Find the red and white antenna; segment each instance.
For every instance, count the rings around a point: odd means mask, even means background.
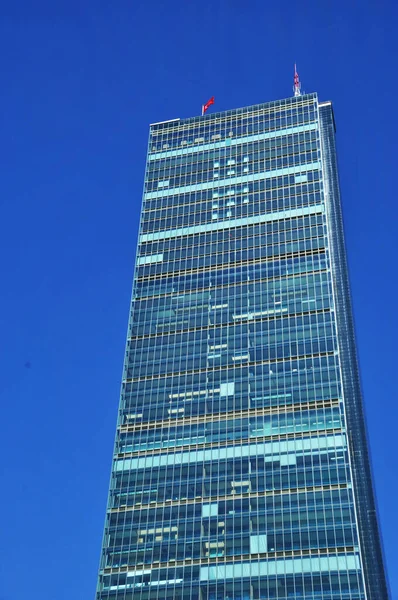
[[[301,81],[300,83],[298,72],[297,74],[296,63],[294,66],[294,84],[293,88],[294,94],[295,97],[300,96],[301,96]]]

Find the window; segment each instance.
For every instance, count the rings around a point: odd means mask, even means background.
[[[202,507],[202,517],[208,517],[217,516],[218,514],[218,505],[217,503],[213,503],[211,504],[203,504]]]
[[[295,178],[295,183],[300,183],[307,182],[308,180],[307,174],[303,174],[305,175],[296,175]]]
[[[229,382],[225,383],[221,383],[220,386],[220,396],[229,396],[234,394],[235,388],[235,382]]]

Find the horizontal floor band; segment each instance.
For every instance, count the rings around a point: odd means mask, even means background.
[[[242,443],[255,443],[274,439],[278,441],[293,440],[298,440],[304,437],[309,437],[326,436],[338,433],[345,433],[345,429],[340,426],[336,427],[324,428],[317,430],[307,430],[298,432],[278,433],[254,437],[242,437],[232,440],[220,442],[207,442],[191,444],[187,444],[176,446],[178,450],[184,452],[193,447],[198,450],[212,448],[216,445],[217,449],[228,448],[235,447],[237,442]],[[129,458],[140,457],[148,457],[158,455],[168,454],[173,447],[160,448],[136,451],[116,454],[115,459],[120,459],[125,460]],[[178,421],[171,423],[171,426],[175,427],[180,425]]]
[[[145,432],[154,430],[160,428],[174,427],[178,426],[215,423],[222,421],[228,421],[253,417],[300,412],[304,410],[315,410],[338,406],[340,400],[334,398],[327,400],[321,400],[305,401],[295,404],[285,404],[277,406],[254,408],[242,411],[230,411],[223,413],[189,416],[191,417],[183,416],[177,419],[171,417],[167,420],[133,423],[119,426],[120,433],[127,433],[137,431]]]
[[[255,134],[234,138],[211,142],[193,146],[161,151],[153,153],[149,153],[148,157],[149,161],[159,160],[163,158],[169,158],[203,152],[210,150],[216,150],[221,148],[245,144],[268,139],[272,139],[297,133],[315,130],[319,127],[316,122],[307,124],[294,126],[287,128]]]
[[[170,280],[172,281],[176,276],[181,277],[217,272],[218,275],[224,271],[238,269],[245,269],[255,267],[261,265],[265,266],[268,263],[279,263],[283,261],[299,258],[318,256],[324,256],[326,253],[326,247],[309,249],[284,253],[270,256],[266,258],[258,258],[247,260],[233,261],[219,265],[199,266],[192,268],[187,268],[171,272],[161,273],[155,273],[137,277],[137,282],[141,284],[146,282],[159,281],[166,283]],[[256,279],[273,279],[275,276],[260,276]],[[221,287],[229,284],[215,285],[214,288]],[[198,289],[210,289],[208,284],[205,288]]]
[[[345,483],[339,483],[337,484],[328,484],[324,485],[298,488],[292,488],[276,490],[270,490],[254,492],[246,492],[238,494],[230,494],[219,496],[214,496],[206,497],[205,502],[207,504],[232,500],[251,499],[273,496],[313,493],[334,490],[344,490],[350,486]],[[195,504],[202,504],[204,499],[200,497],[188,499],[168,500],[164,502],[152,502],[129,506],[125,505],[108,509],[108,514],[121,513],[133,511],[155,510],[165,508],[170,508]]]
[[[206,232],[216,231],[234,228],[248,225],[252,225],[279,220],[284,220],[296,217],[324,212],[324,208],[323,204],[316,204],[310,206],[258,215],[236,219],[232,219],[204,224],[185,227],[169,230],[142,234],[139,238],[140,243],[160,240]]]
[[[307,258],[326,258],[326,248],[300,252],[289,253],[282,256],[271,257],[265,260],[257,259],[250,262],[250,266],[257,266],[261,264],[291,260]],[[175,273],[157,274],[153,276],[143,277],[137,280],[140,284],[153,282],[172,283],[176,275],[181,277],[192,276],[192,269],[177,272]],[[309,274],[322,273],[327,271],[326,267],[322,267],[314,270],[304,271],[299,271],[296,273],[286,273],[278,276],[278,280],[283,280],[290,277],[300,276]],[[135,299],[139,301],[156,298],[173,297],[177,297],[173,291],[145,295],[135,295]],[[200,275],[200,274],[217,272],[219,275],[220,269],[215,265],[208,268],[202,268],[194,269],[194,274]],[[203,286],[203,283],[201,287],[195,287],[186,292],[181,292],[178,294],[188,296],[194,293],[206,291],[210,291],[209,285]],[[215,291],[233,285],[247,285],[247,280],[231,284],[215,284],[211,286],[211,291]],[[247,261],[239,261],[224,266],[228,269],[247,267],[248,265]],[[275,279],[275,274],[260,276],[250,281],[255,282],[273,280]]]
[[[123,573],[128,573],[128,577],[142,574],[144,569],[146,575],[152,571],[151,567],[155,570],[178,566],[179,567],[198,565],[208,569],[224,568],[228,566],[233,567],[241,564],[244,559],[242,555],[223,557],[215,561],[213,558],[211,563],[209,563],[209,558],[204,558],[169,561],[164,563],[158,562],[139,565],[139,569],[132,571],[131,569],[132,565],[112,568],[105,568],[100,572],[105,575]],[[355,548],[349,546],[317,549],[297,550],[262,553],[259,554],[265,558],[269,557],[267,562],[276,562],[284,563],[290,560],[299,560],[343,557],[351,555],[355,553]],[[247,555],[247,560],[252,564],[259,564],[253,561],[253,555]],[[352,569],[359,569],[359,557],[355,554],[358,559],[356,566]],[[245,575],[239,577],[245,577]]]
[[[184,334],[194,332],[207,331],[211,331],[218,328],[219,330],[240,325],[244,322],[272,321],[277,319],[311,315],[316,314],[332,313],[333,311],[331,307],[328,308],[309,309],[298,312],[282,313],[282,312],[271,314],[254,314],[253,318],[249,318],[249,314],[243,315],[239,318],[223,323],[214,323],[195,327],[178,329],[167,331],[159,331],[150,334],[130,336],[126,339],[129,341],[134,341],[148,339],[154,339],[166,336],[173,335]]]
[[[165,466],[186,464],[231,458],[246,457],[264,455],[270,461],[275,461],[282,456],[292,452],[338,448],[346,448],[345,434],[335,434],[328,436],[280,441],[256,443],[256,442],[228,447],[188,451],[184,452],[169,452],[165,454],[159,454],[142,457],[116,460],[113,467],[113,473],[142,469],[148,469]]]
[[[190,184],[173,188],[163,188],[153,191],[144,193],[144,199],[146,200],[169,197],[169,196],[180,195],[192,192],[196,193],[205,190],[223,187],[228,187],[243,184],[247,184],[266,179],[287,175],[292,175],[298,173],[306,173],[306,172],[320,169],[321,165],[320,161],[316,161],[311,163],[285,167],[257,173],[246,174],[239,176],[231,177],[221,180],[217,179],[200,183]]]
[[[257,562],[252,559],[248,562],[236,563],[232,565],[222,564],[205,566],[201,567],[200,580],[205,581],[231,579],[239,578],[295,574],[337,571],[345,571],[358,570],[360,567],[359,555],[332,555],[303,557],[288,559],[289,558],[282,559],[262,561]]]
[[[161,374],[157,374],[146,376],[142,375],[134,378],[129,378],[122,381],[123,384],[136,382],[164,379],[176,376],[183,375],[196,374],[209,372],[223,372],[240,368],[253,367],[257,367],[263,365],[269,365],[286,362],[300,360],[308,358],[316,358],[328,356],[332,356],[336,354],[334,351],[330,351],[310,355],[308,354],[287,357],[271,360],[252,362],[248,362],[237,365],[233,364],[222,366],[221,365],[215,369],[212,367],[204,367],[200,369],[187,370],[176,372],[169,372]]]

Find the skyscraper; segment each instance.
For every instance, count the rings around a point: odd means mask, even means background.
[[[97,600],[257,600],[261,599],[388,600],[388,595],[372,487],[358,370],[344,244],[336,158],[334,117],[331,102],[319,102],[315,93],[214,114],[153,124],[150,129],[145,183],[117,431],[97,595]]]

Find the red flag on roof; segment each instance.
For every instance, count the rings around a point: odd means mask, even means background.
[[[215,99],[213,95],[202,107],[202,117],[208,109],[209,107],[215,103]]]

